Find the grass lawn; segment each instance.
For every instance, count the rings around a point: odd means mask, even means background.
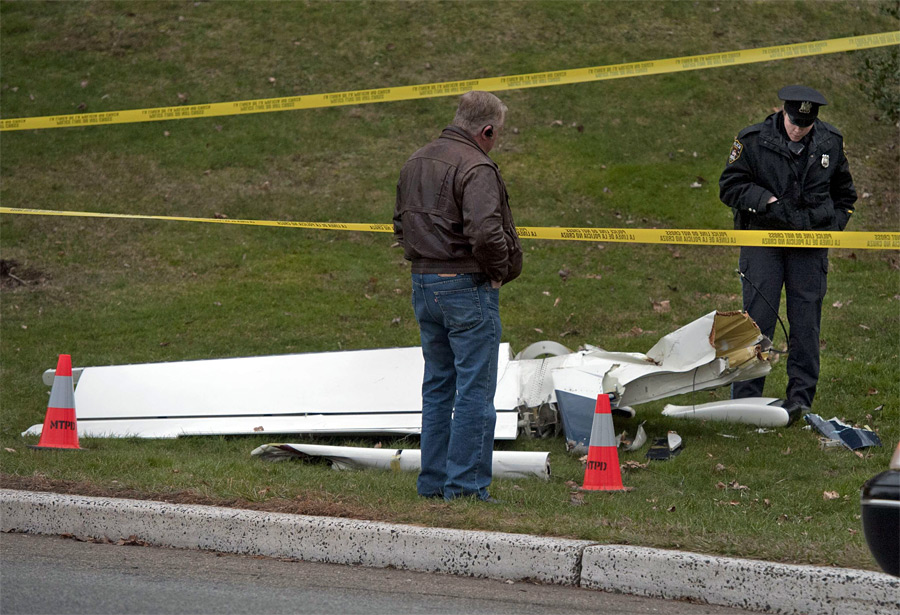
[[[660,416],[662,405],[725,399],[727,390],[702,392],[637,407],[651,438],[676,428],[686,449],[672,461],[625,468],[626,494],[576,494],[585,466],[556,439],[497,443],[497,450],[549,450],[552,480],[496,480],[491,493],[506,503],[496,507],[418,500],[413,475],[384,472],[335,472],[324,466],[260,462],[248,453],[273,436],[163,440],[83,439],[81,454],[33,451],[20,433],[43,419],[48,395],[40,374],[68,352],[76,365],[90,366],[418,345],[418,332],[408,299],[408,267],[389,235],[177,222],[5,215],[0,216],[0,252],[13,277],[3,274],[0,294],[0,486],[206,503],[457,528],[509,531],[794,562],[876,569],[860,530],[859,488],[884,468],[900,436],[900,260],[896,251],[832,250],[822,334],[822,370],[815,412],[877,429],[885,446],[857,454],[819,447],[815,434],[796,426],[761,434],[746,426],[680,422]],[[7,118],[199,104],[449,81],[712,53],[898,30],[897,5],[889,2],[650,2],[0,2],[0,112]],[[849,230],[900,230],[898,130],[869,98],[861,75],[865,60],[888,58],[884,48],[730,67],[497,93],[511,109],[500,146],[492,153],[508,183],[516,222],[523,226],[731,229],[731,213],[718,199],[717,182],[737,131],[774,111],[780,86],[801,82],[823,91],[830,103],[820,116],[841,129],[860,200]],[[173,216],[333,222],[390,223],[397,175],[404,160],[451,121],[457,100],[445,98],[240,116],[2,133],[0,137],[0,202],[11,207]],[[501,294],[504,338],[517,351],[541,339],[645,353],[660,337],[710,311],[740,309],[736,248],[524,240],[525,272]],[[379,440],[290,436],[273,440],[371,446]],[[766,395],[782,396],[786,381],[783,361],[767,380]],[[383,439],[384,447],[417,447],[417,439]],[[616,420],[616,430],[634,431],[638,421]],[[623,453],[620,461],[644,462],[643,453]]]

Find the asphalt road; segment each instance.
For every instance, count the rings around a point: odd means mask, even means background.
[[[354,613],[367,614],[435,613],[452,614],[484,613],[585,615],[662,613],[676,615],[749,613],[742,610],[613,594],[575,588],[456,577],[391,569],[376,569],[152,547],[90,543],[67,538],[16,534],[0,534],[0,613],[132,614],[145,613]]]

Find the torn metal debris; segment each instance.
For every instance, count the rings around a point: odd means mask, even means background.
[[[624,433],[617,439],[618,446],[622,447],[624,451],[629,452],[639,450],[647,442],[647,435],[644,427],[645,421],[639,424],[634,439],[630,441]]]
[[[596,398],[600,393],[611,394],[614,412],[624,410],[633,416],[632,406],[680,394],[717,387],[766,375],[771,370],[770,341],[747,314],[740,312],[712,312],[664,337],[645,354],[610,352],[593,346],[574,353],[541,359],[510,361],[504,379],[512,372],[518,372],[520,407],[533,408],[547,403],[558,410],[569,447],[576,451],[588,446]]]
[[[835,417],[827,421],[823,420],[819,415],[810,413],[804,416],[804,420],[826,438],[826,447],[833,441],[835,446],[842,445],[851,450],[876,446],[882,446],[881,440],[875,432],[868,429],[856,428],[844,423]]]
[[[680,454],[684,447],[682,439],[675,431],[668,431],[666,438],[658,438],[654,440],[646,454],[646,458],[652,460],[667,460]]]

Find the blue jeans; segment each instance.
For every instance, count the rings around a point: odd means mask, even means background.
[[[412,303],[419,326],[425,366],[422,393],[421,470],[416,484],[419,495],[427,497],[443,497],[447,500],[472,495],[484,500],[490,497],[487,490],[492,478],[492,459],[496,413],[493,402],[496,387],[501,326],[499,312],[499,289],[492,288],[489,280],[483,274],[458,274],[452,277],[443,277],[436,274],[412,274]]]

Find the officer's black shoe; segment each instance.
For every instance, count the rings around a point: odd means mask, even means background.
[[[810,411],[810,408],[798,402],[788,402],[782,406],[788,413],[788,421],[787,426],[791,425]]]

